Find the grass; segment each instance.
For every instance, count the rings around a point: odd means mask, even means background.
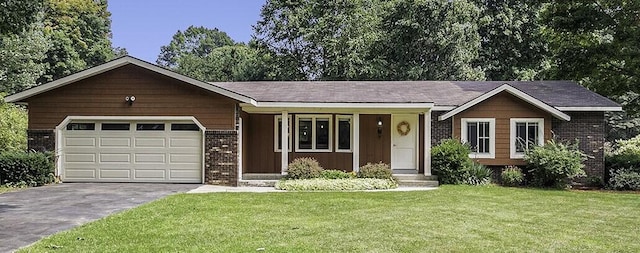
[[[0,187],[0,194],[7,192],[15,191],[21,188],[9,187],[3,185],[1,186]]]
[[[251,252],[257,251],[276,252],[473,252],[481,251],[534,252],[546,251],[569,252],[640,252],[640,194],[564,191],[496,187],[443,186],[438,190],[423,192],[332,192],[310,193],[240,193],[184,194],[174,195],[44,239],[22,251],[33,252]]]

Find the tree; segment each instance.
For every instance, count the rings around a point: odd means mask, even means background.
[[[393,9],[388,12],[382,23],[382,30],[385,34],[382,41],[377,49],[378,54],[384,56],[383,73],[382,79],[405,80],[484,80],[484,74],[481,69],[473,66],[472,62],[476,60],[480,43],[477,22],[479,15],[479,10],[473,3],[463,0],[452,1],[444,0],[403,0],[396,3]]]
[[[6,103],[4,101],[4,94],[0,93],[0,152],[9,151],[19,151],[26,150],[27,146],[26,129],[27,131],[27,113],[25,109],[15,105]]]
[[[214,49],[225,46],[232,46],[236,44],[226,33],[221,31],[216,28],[212,29],[206,28],[201,26],[199,27],[190,26],[183,32],[179,30],[173,37],[171,42],[167,45],[161,47],[161,52],[156,62],[161,66],[172,68],[177,68],[182,57],[193,58],[199,58],[201,59],[207,57]]]
[[[38,24],[32,24],[30,29],[24,31],[19,34],[0,35],[0,73],[0,93],[4,92],[10,94],[16,93],[36,85],[36,80],[44,74],[48,65],[42,61],[46,58],[45,54],[50,46],[50,42],[41,31],[37,30]]]
[[[114,54],[110,39],[111,34],[110,27],[110,14],[107,9],[106,0],[48,0],[45,10],[44,25],[45,34],[50,37],[53,44],[45,60],[50,66],[45,75],[39,79],[40,83],[60,78],[86,68],[96,66],[113,58]]]
[[[368,59],[373,44],[380,36],[378,26],[381,21],[381,14],[394,2],[372,0],[335,1],[311,0],[307,1],[269,0],[263,7],[261,11],[261,19],[254,27],[255,36],[258,47],[271,54],[271,57],[280,69],[275,71],[278,75],[278,79],[295,80],[334,80],[367,79],[372,76],[375,69]]]
[[[629,92],[640,93],[640,60],[640,20],[638,16],[640,12],[640,2],[631,0],[596,0],[586,1],[553,1],[543,13],[543,19],[547,26],[545,31],[553,56],[553,68],[549,76],[554,79],[568,79],[575,80],[592,90],[606,96],[611,97],[621,96]]]
[[[4,35],[9,34],[17,34],[28,28],[33,23],[38,19],[38,15],[43,7],[44,0],[4,0],[0,2],[0,34]]]
[[[481,45],[478,57],[473,64],[482,68],[488,80],[531,80],[540,79],[542,74],[548,67],[547,61],[549,56],[547,44],[542,34],[542,24],[538,16],[542,10],[544,0],[521,1],[517,0],[475,0],[473,1],[480,9],[480,18],[478,24]]]
[[[257,50],[242,44],[230,46],[224,46],[213,49],[210,53],[203,57],[200,57],[192,54],[188,54],[178,59],[176,71],[200,80],[211,81],[239,81],[262,80],[268,80],[269,76],[268,67],[263,64],[267,61],[262,58],[264,55],[259,54]]]

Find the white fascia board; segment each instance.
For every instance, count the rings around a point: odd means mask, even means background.
[[[551,114],[555,117],[568,121],[572,118],[570,116],[551,106],[507,84],[503,84],[503,85],[492,90],[450,111],[440,116],[439,115],[439,120],[444,120],[457,114],[469,108],[474,106],[479,103],[486,100],[503,91],[506,91],[515,96]]]
[[[6,102],[14,102],[22,100],[68,84],[82,80],[108,71],[128,64],[132,64],[146,69],[193,85],[222,95],[242,102],[254,104],[256,102],[249,97],[230,91],[214,85],[185,76],[130,56],[124,56],[124,57],[114,60],[92,68],[87,69],[77,73],[27,90],[4,98]]]
[[[434,103],[315,103],[293,102],[258,102],[253,105],[257,107],[268,108],[346,108],[363,109],[368,108],[403,109],[413,109],[432,108],[434,105]]]
[[[622,107],[555,107],[559,110],[564,111],[604,111],[602,112],[611,111],[623,111]]]
[[[434,111],[447,111],[452,110],[456,108],[456,106],[440,106],[436,105],[431,109]]]

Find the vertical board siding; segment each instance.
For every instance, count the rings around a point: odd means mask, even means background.
[[[29,120],[29,129],[53,129],[66,117],[71,115],[76,116],[195,116],[207,129],[234,130],[234,109],[237,102],[226,97],[133,65],[127,65],[56,89],[28,98]],[[131,106],[125,102],[125,96],[135,96],[136,100]]]
[[[495,135],[495,159],[480,159],[474,158],[475,161],[487,165],[523,165],[526,163],[521,159],[510,159],[510,118],[544,118],[544,136],[545,142],[551,138],[551,128],[552,116],[548,113],[513,96],[506,92],[502,92],[454,116],[454,138],[461,139],[461,118],[495,118],[496,122]]]
[[[245,124],[245,128],[248,132],[246,149],[248,153],[244,155],[252,157],[247,161],[244,172],[247,173],[281,173],[281,152],[275,152],[274,147],[275,136],[274,126],[275,114],[248,114],[249,124]],[[353,157],[351,152],[295,152],[295,144],[296,130],[291,132],[293,137],[291,151],[289,154],[289,163],[296,158],[303,157],[312,157],[318,160],[321,166],[326,169],[335,169],[347,171],[352,171],[352,161]],[[295,114],[290,114],[292,119],[292,126],[295,130]],[[335,139],[335,126],[336,122],[334,117],[332,129]],[[335,149],[335,143],[333,143],[332,151]]]
[[[376,163],[381,161],[390,165],[391,161],[391,115],[369,115],[361,114],[360,117],[360,167],[368,162]],[[382,136],[378,138],[377,125],[377,120],[379,116],[383,122]]]

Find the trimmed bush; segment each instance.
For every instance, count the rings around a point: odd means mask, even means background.
[[[459,140],[453,139],[444,139],[440,144],[433,147],[431,151],[432,159],[432,170],[434,174],[438,176],[438,179],[441,184],[460,184],[464,183],[468,176],[468,171],[472,164],[472,160],[469,158],[470,150],[469,146],[460,142]]]
[[[0,154],[0,185],[13,185],[40,186],[46,184],[53,183],[55,179],[54,174],[54,164],[50,154],[35,152],[4,152]]]
[[[292,161],[288,166],[288,178],[293,179],[304,179],[317,178],[321,176],[323,169],[320,165],[316,159],[308,157],[303,157],[301,158],[297,158]]]
[[[617,140],[615,145],[616,149],[612,152],[606,155],[605,162],[607,169],[612,172],[616,170],[624,169],[640,173],[640,135],[635,137],[628,140]]]
[[[484,165],[477,163],[472,163],[472,164],[468,171],[468,175],[466,180],[465,181],[466,184],[473,185],[486,185],[490,183],[491,181],[492,174],[492,170],[488,168]]]
[[[523,183],[524,179],[524,176],[521,169],[519,167],[515,166],[506,166],[504,170],[501,173],[501,180],[503,185],[508,186],[514,187],[515,186],[519,186]]]
[[[392,174],[392,172],[389,165],[382,162],[378,162],[380,163],[371,164],[373,163],[368,163],[365,165],[359,168],[357,175],[358,178],[366,178],[389,179],[393,179]]]
[[[548,187],[567,188],[570,184],[570,180],[577,177],[586,175],[583,169],[584,165],[582,162],[586,160],[586,155],[579,150],[577,144],[565,144],[554,140],[550,140],[543,146],[536,146],[526,151],[524,159],[529,165],[529,173],[534,186]]]
[[[276,183],[275,188],[280,190],[295,191],[346,191],[369,190],[376,190],[397,188],[397,184],[395,181],[388,179],[366,178],[336,179],[322,179],[316,178],[314,179],[290,180],[281,180]]]
[[[356,176],[352,173],[350,173],[338,170],[323,170],[320,177],[324,179],[342,179],[353,178]]]
[[[632,190],[636,191],[640,190],[640,173],[626,169],[619,169],[611,171],[609,182],[609,188],[616,190]]]

